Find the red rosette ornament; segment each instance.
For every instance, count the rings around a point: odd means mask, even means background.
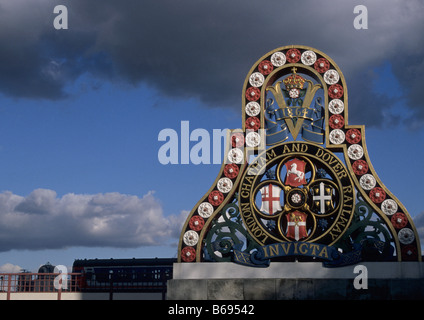
[[[181,252],[181,257],[184,262],[191,262],[195,260],[196,254],[195,249],[192,247],[184,247]]]
[[[227,164],[224,168],[224,175],[229,178],[232,179],[233,179],[238,176],[239,172],[239,169],[237,165],[233,163],[231,164]]]
[[[332,115],[329,120],[329,126],[333,129],[339,129],[343,127],[344,125],[344,120],[343,116],[342,116],[338,114],[334,114],[336,115]]]
[[[273,70],[274,66],[272,64],[269,60],[264,60],[260,62],[258,66],[258,69],[261,74],[266,75],[270,74]]]
[[[257,131],[260,127],[260,120],[256,117],[250,117],[245,121],[246,129],[251,130]]]
[[[243,146],[244,144],[244,137],[243,133],[239,132],[237,132],[231,135],[231,139],[232,147],[235,148],[237,147],[238,148]]]
[[[361,140],[361,132],[357,129],[349,129],[346,133],[346,140],[351,144],[356,144],[360,142]]]
[[[252,101],[257,101],[260,97],[260,90],[258,88],[254,87],[249,87],[246,91],[245,96],[247,100]]]
[[[224,199],[224,197],[222,193],[218,190],[215,190],[211,192],[208,197],[208,201],[214,206],[219,206],[222,202]]]
[[[338,99],[342,97],[343,95],[343,88],[342,86],[338,84],[334,84],[329,87],[328,92],[329,96],[333,99]]]
[[[380,203],[384,201],[386,197],[386,193],[383,189],[379,187],[376,187],[371,190],[369,195],[371,199],[374,203]]]
[[[290,63],[295,63],[299,61],[301,57],[301,54],[299,50],[294,48],[290,49],[286,52],[286,60]]]
[[[408,220],[405,214],[401,212],[396,212],[391,218],[391,222],[394,227],[398,229],[402,229],[403,228],[407,225],[408,221]]]
[[[201,216],[195,215],[197,216],[194,216],[190,219],[189,224],[190,228],[195,231],[199,231],[203,228],[204,224],[205,223],[203,218]]]
[[[352,168],[355,174],[358,175],[363,175],[368,172],[369,167],[366,161],[362,160],[357,160],[352,164]]]
[[[412,261],[417,260],[418,255],[417,254],[417,249],[415,246],[411,245],[407,245],[401,248],[401,250],[402,260]]]
[[[314,69],[316,70],[320,73],[324,73],[329,70],[330,66],[330,64],[328,60],[324,58],[320,58],[316,60],[314,64]]]

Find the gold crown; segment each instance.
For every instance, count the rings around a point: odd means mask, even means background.
[[[292,75],[283,80],[284,85],[285,85],[287,90],[289,90],[295,88],[299,89],[303,89],[304,84],[306,80],[302,77],[296,74],[296,72],[297,68],[293,67],[292,71],[293,73]]]

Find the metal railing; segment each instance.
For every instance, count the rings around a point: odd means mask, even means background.
[[[76,292],[80,291],[78,280],[81,278],[81,274],[77,273],[70,273],[66,274],[58,273],[0,273],[0,292],[14,293],[25,292]]]
[[[125,292],[166,292],[166,281],[130,281],[122,279],[112,278],[101,281],[97,280],[80,273],[27,273],[0,273],[0,293],[6,293],[6,299],[10,300],[11,294],[28,293],[57,293],[59,300],[62,293],[75,292],[108,292],[112,293]]]

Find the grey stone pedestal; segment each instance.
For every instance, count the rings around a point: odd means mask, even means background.
[[[306,262],[278,263],[273,262],[269,268],[256,268],[246,267],[231,263],[180,263],[174,264],[174,275],[172,280],[168,281],[167,300],[290,300],[297,299],[301,300],[324,299],[338,300],[403,299],[424,299],[424,263],[415,262],[363,263],[362,266],[366,267],[366,273],[354,272],[355,266],[351,266],[339,268],[324,268],[321,263]],[[362,281],[366,281],[366,288],[359,289],[355,288],[354,279],[359,276]]]

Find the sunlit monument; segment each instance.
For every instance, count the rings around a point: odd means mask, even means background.
[[[269,52],[258,60],[247,74],[242,93],[242,128],[228,132],[226,155],[219,174],[212,186],[192,209],[182,230],[178,250],[178,263],[174,265],[174,279],[168,284],[168,298],[173,299],[295,299],[347,298],[392,299],[424,296],[422,287],[424,271],[418,234],[413,222],[405,207],[383,184],[373,167],[367,151],[364,126],[348,124],[348,97],[347,86],[342,72],[332,59],[318,50],[303,46],[285,46]]]

